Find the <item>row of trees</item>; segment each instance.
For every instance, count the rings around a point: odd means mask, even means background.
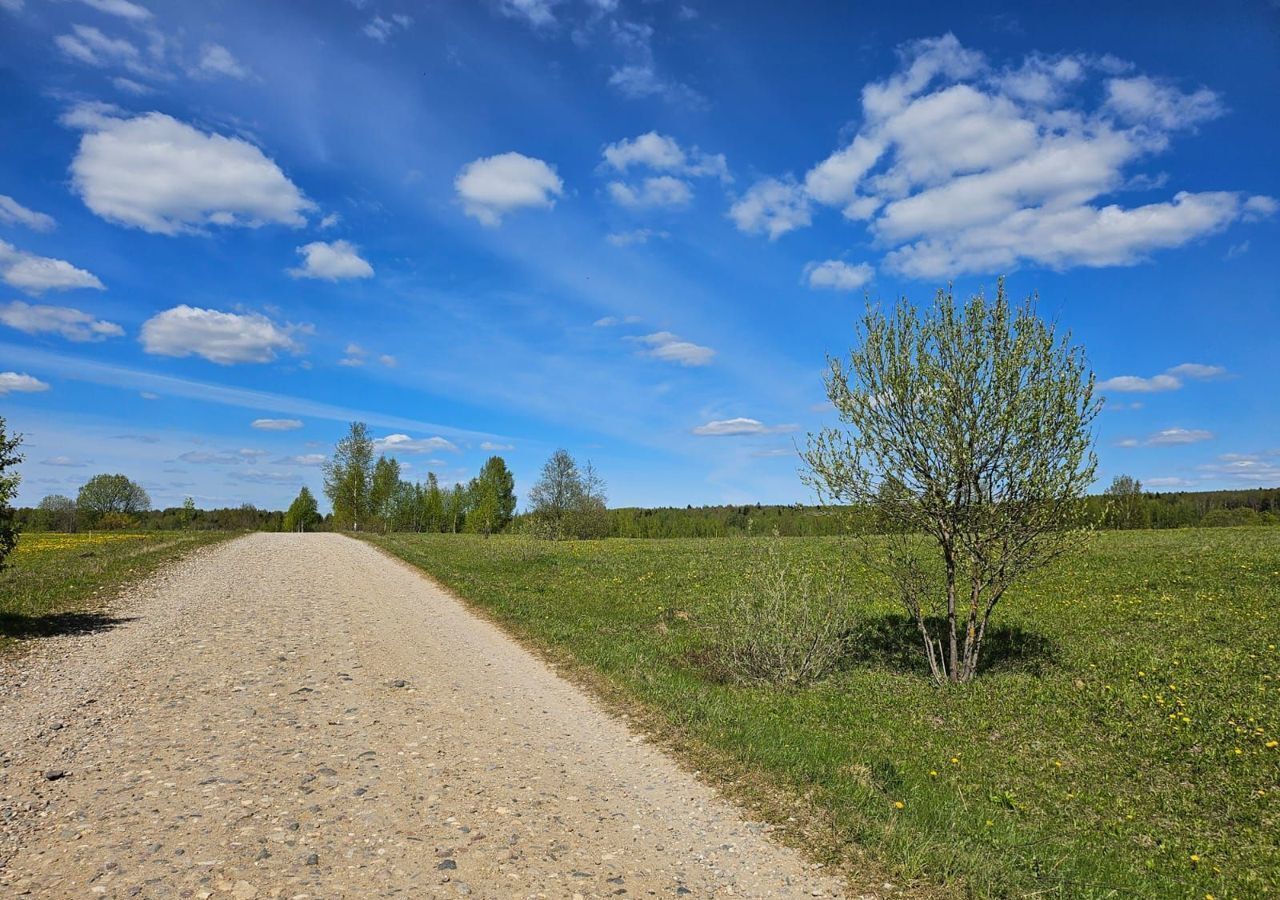
[[[341,530],[409,531],[414,532],[460,532],[464,530],[488,535],[504,530],[515,515],[514,478],[501,457],[492,455],[483,465],[478,475],[465,485],[442,486],[435,473],[429,473],[421,484],[404,479],[399,461],[381,454],[375,459],[375,446],[365,423],[354,422],[324,465],[324,490],[332,505],[332,527]],[[305,499],[300,495],[294,506]]]

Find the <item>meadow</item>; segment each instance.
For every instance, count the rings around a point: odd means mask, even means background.
[[[1280,528],[1100,532],[1083,554],[1042,572],[1009,594],[992,624],[996,631],[986,670],[970,685],[940,689],[928,681],[914,633],[876,576],[859,568],[849,587],[859,618],[838,672],[807,689],[734,685],[709,665],[707,622],[734,591],[763,540],[777,540],[790,560],[821,568],[849,550],[838,538],[752,538],[543,542],[507,536],[387,535],[367,539],[427,572],[597,691],[737,798],[828,862],[946,896],[1255,898],[1280,893]]]
[[[61,533],[24,533],[0,574],[0,651],[11,650],[22,641],[63,633],[109,628],[116,621],[100,609],[121,586],[201,546],[225,539],[228,534],[215,532],[107,532]]]

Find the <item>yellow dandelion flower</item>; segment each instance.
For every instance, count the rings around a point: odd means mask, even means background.
[[[902,801],[895,801],[893,805],[895,809],[900,810],[905,809],[905,803]]]

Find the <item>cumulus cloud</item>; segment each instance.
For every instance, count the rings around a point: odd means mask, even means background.
[[[18,300],[0,307],[0,323],[29,334],[53,333],[75,342],[94,342],[124,335],[124,330],[118,325],[108,321],[95,319],[92,315],[74,308],[43,305],[31,305]]]
[[[56,228],[56,222],[52,217],[46,214],[34,211],[24,206],[13,198],[6,195],[0,195],[0,223],[8,225],[20,225],[39,232],[50,232]]]
[[[0,372],[0,395],[12,393],[31,393],[49,391],[50,385],[28,374],[6,371],[8,372]]]
[[[1057,268],[1133,265],[1161,250],[1179,247],[1240,221],[1275,215],[1276,200],[1234,191],[1177,192],[1170,199],[1129,207],[1110,196],[1136,183],[1127,169],[1169,148],[1175,136],[1223,114],[1221,99],[1207,88],[1185,91],[1174,84],[1137,74],[1119,72],[1115,61],[1075,55],[1048,57],[1033,53],[1014,67],[998,68],[949,34],[904,45],[898,71],[862,88],[860,126],[846,144],[808,170],[802,185],[771,178],[757,183],[734,207],[730,215],[741,230],[775,237],[810,223],[812,204],[836,208],[849,220],[863,222],[878,245],[886,251],[886,267],[901,275],[930,279],[972,272],[1006,271],[1027,263]],[[1089,96],[1104,97],[1090,108]]]
[[[607,186],[610,197],[621,206],[632,208],[651,207],[674,207],[687,205],[694,196],[690,178],[715,177],[724,182],[731,181],[724,154],[705,154],[695,146],[687,151],[673,138],[651,131],[635,138],[622,140],[604,147],[602,166],[623,175],[638,170],[650,174],[636,182],[612,181]]]
[[[263,363],[273,361],[279,352],[299,352],[300,348],[294,337],[295,326],[278,324],[262,314],[254,313],[243,314],[179,305],[149,318],[142,326],[140,339],[146,353],[176,357],[199,356],[221,365],[241,363]]]
[[[1129,375],[1116,376],[1100,381],[1097,385],[1098,390],[1114,392],[1149,393],[1170,391],[1180,389],[1186,379],[1199,380],[1211,380],[1225,377],[1228,373],[1224,367],[1197,363],[1183,363],[1168,369],[1163,373],[1148,377]]]
[[[424,438],[413,438],[406,434],[400,433],[394,433],[374,440],[375,450],[380,453],[430,453],[442,450],[458,452],[458,447],[450,441],[440,436]]]
[[[716,353],[714,349],[681,339],[678,335],[665,331],[642,336],[632,337],[626,339],[646,346],[641,355],[654,359],[687,367],[709,366]]]
[[[192,74],[201,77],[227,77],[239,80],[247,78],[253,73],[245,66],[224,46],[214,43],[206,43],[201,50],[199,60]]]
[[[258,430],[277,431],[286,431],[300,429],[304,426],[302,420],[292,419],[259,418],[251,421],[251,427]]]
[[[805,280],[811,288],[822,288],[840,291],[853,291],[869,283],[874,275],[874,268],[867,263],[853,264],[838,260],[829,260],[822,262],[811,262],[804,269]]]
[[[63,260],[39,256],[19,249],[4,241],[0,241],[0,277],[8,284],[35,296],[50,290],[61,291],[84,288],[103,290],[104,286],[96,276]]]
[[[1199,470],[1207,477],[1239,482],[1252,486],[1272,486],[1280,484],[1280,465],[1273,459],[1267,459],[1257,454],[1238,453],[1220,455],[1216,462],[1199,466]]]
[[[811,212],[809,199],[802,186],[793,182],[770,178],[759,181],[731,206],[729,216],[738,228],[744,232],[766,234],[772,241],[790,231],[810,225]]]
[[[603,151],[604,164],[622,174],[633,168],[639,168],[693,177],[711,176],[726,182],[732,181],[724,154],[707,154],[695,146],[686,151],[674,138],[651,131],[631,139],[626,139],[607,145]]]
[[[631,208],[676,207],[688,205],[693,197],[692,189],[688,182],[670,175],[648,177],[637,185],[616,181],[608,183],[607,188],[610,196],[617,205]]]
[[[287,270],[292,277],[319,279],[332,281],[373,277],[374,271],[370,264],[360,256],[356,246],[345,240],[337,240],[328,243],[316,241],[297,248],[297,252],[305,258],[301,266]]]
[[[709,421],[692,429],[693,434],[704,436],[727,436],[760,435],[789,432],[796,430],[799,426],[795,424],[787,424],[770,426],[753,418],[738,417],[729,419]]]
[[[563,183],[552,166],[541,160],[513,152],[478,159],[464,166],[453,183],[466,213],[489,227],[500,225],[503,215],[525,208],[553,208],[556,198],[563,194]]]
[[[112,108],[82,103],[62,118],[65,124],[86,129],[71,165],[72,186],[91,211],[108,221],[166,235],[200,232],[211,226],[257,227],[270,223],[299,226],[305,223],[305,214],[316,207],[259,148],[240,138],[206,133],[158,111],[123,119]]]

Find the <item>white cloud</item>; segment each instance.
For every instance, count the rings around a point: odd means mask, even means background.
[[[19,392],[24,393],[44,392],[50,389],[50,385],[30,375],[10,371],[0,373],[0,395]]]
[[[806,281],[811,288],[823,288],[841,291],[853,291],[869,283],[874,275],[874,268],[865,262],[855,265],[839,260],[828,260],[820,263],[811,261],[805,268],[804,273]]]
[[[1143,393],[1165,392],[1180,389],[1183,385],[1184,379],[1209,380],[1225,377],[1228,373],[1224,367],[1197,363],[1184,363],[1167,369],[1164,373],[1149,377],[1126,375],[1112,377],[1098,383],[1097,388],[1101,391]]]
[[[1209,477],[1239,482],[1252,486],[1264,486],[1280,484],[1280,464],[1253,454],[1224,454],[1218,457],[1218,462],[1199,466],[1199,470]]]
[[[124,331],[119,325],[103,320],[96,320],[89,314],[75,308],[40,305],[32,305],[16,300],[4,306],[0,306],[0,323],[29,334],[54,333],[74,342],[93,342],[124,335]]]
[[[297,352],[301,349],[293,337],[294,326],[278,324],[258,313],[240,314],[180,305],[151,317],[142,326],[140,339],[147,353],[177,357],[196,355],[221,365],[271,362],[280,351]]]
[[[1142,484],[1144,488],[1163,488],[1186,487],[1194,486],[1197,483],[1192,479],[1174,476],[1160,476],[1143,479]]]
[[[603,153],[605,163],[622,174],[634,167],[694,177],[713,176],[723,181],[731,181],[726,160],[723,154],[707,154],[694,147],[686,152],[674,138],[651,131],[635,138],[622,140],[606,146]]]
[[[275,462],[278,464],[287,464],[314,467],[320,466],[324,464],[326,460],[326,455],[319,453],[305,454],[282,457]]]
[[[641,228],[623,232],[614,232],[606,235],[605,240],[615,247],[623,247],[646,244],[652,239],[666,239],[671,236],[668,231],[645,228]]]
[[[484,441],[479,444],[480,449],[487,451],[510,451],[515,449],[515,446],[511,444],[505,444],[488,441]]]
[[[1107,81],[1105,106],[1123,121],[1136,124],[1145,124],[1166,131],[1191,127],[1197,124],[1223,115],[1225,110],[1216,94],[1204,88],[1185,94],[1173,86],[1159,83],[1144,75],[1126,78],[1117,78]]]
[[[251,426],[253,429],[272,431],[286,431],[300,429],[303,427],[303,421],[296,419],[259,418],[252,421]]]
[[[241,80],[247,78],[253,73],[245,66],[224,46],[214,43],[208,43],[202,47],[199,61],[195,70],[194,74],[204,77],[211,77],[222,76]]]
[[[563,194],[563,183],[553,168],[544,161],[513,152],[478,159],[464,166],[455,180],[455,189],[463,204],[465,212],[487,226],[497,226],[505,214],[524,208],[553,208],[556,198]]]
[[[120,66],[135,72],[146,72],[147,68],[137,47],[126,39],[109,37],[96,27],[75,24],[70,33],[55,36],[54,44],[68,57],[84,64],[97,67]]]
[[[811,215],[809,199],[801,186],[792,182],[769,178],[757,182],[730,208],[729,216],[740,230],[749,233],[765,233],[773,240],[788,232],[811,224]]]
[[[64,455],[58,455],[42,460],[42,464],[59,467],[72,467],[76,468],[83,467],[87,464],[72,457]]]
[[[334,212],[326,215],[320,220],[319,225],[320,229],[328,229],[336,226],[341,220],[341,214]]]
[[[393,14],[388,19],[376,14],[362,29],[365,35],[381,43],[385,43],[397,30],[405,30],[409,28],[413,21],[411,17],[401,14]]]
[[[203,231],[209,225],[257,227],[269,223],[300,226],[314,206],[263,151],[243,139],[202,132],[165,114],[153,112],[131,118],[119,118],[109,106],[82,104],[63,117],[64,123],[87,129],[71,165],[72,185],[90,209],[105,220],[155,233],[170,235]]]
[[[297,252],[304,256],[304,263],[299,267],[286,270],[292,277],[329,280],[356,279],[373,277],[374,271],[370,264],[359,255],[357,246],[345,240],[337,240],[330,243],[316,241],[297,248]]]
[[[442,437],[437,436],[426,438],[411,438],[408,434],[396,433],[374,440],[375,450],[380,453],[428,453],[444,450],[458,453],[458,447],[450,441]]]
[[[1141,442],[1147,446],[1169,446],[1182,445],[1202,442],[1214,439],[1214,434],[1208,430],[1198,429],[1187,429],[1178,427],[1166,429],[1153,433]]]
[[[149,10],[142,6],[129,0],[80,0],[83,4],[102,12],[136,22],[144,21],[151,18],[152,14]]]
[[[713,420],[692,429],[693,434],[704,436],[727,436],[760,435],[789,432],[797,429],[799,425],[789,424],[769,426],[756,419],[743,417],[721,420]]]
[[[100,280],[90,272],[78,268],[64,260],[43,257],[21,250],[6,242],[0,240],[0,278],[10,285],[33,295],[38,295],[50,290],[61,291],[84,288],[103,290],[104,286]]]
[[[670,175],[647,177],[637,187],[618,181],[610,182],[607,187],[610,196],[618,205],[630,208],[677,207],[688,205],[693,197],[692,189],[688,182]]]
[[[39,232],[50,232],[56,228],[56,221],[49,215],[31,210],[19,203],[13,198],[6,195],[0,195],[0,223],[8,225],[20,225]]]
[[[119,90],[137,96],[142,96],[153,93],[153,89],[146,85],[132,79],[121,76],[111,78],[112,84]]]
[[[596,327],[612,327],[623,324],[635,324],[641,322],[641,317],[634,315],[628,315],[623,317],[613,316],[607,316],[597,320],[592,324]]]
[[[388,354],[382,354],[378,356],[378,362],[384,366],[391,368],[398,366],[398,361],[395,356]]]
[[[644,345],[648,348],[642,352],[647,357],[688,367],[704,366],[710,364],[716,353],[714,349],[683,340],[679,336],[669,332],[664,331],[627,339]]]
[[[554,8],[559,0],[498,0],[497,5],[499,10],[505,15],[523,20],[535,27],[547,27],[555,24]]]
[[[1280,203],[1234,191],[1177,192],[1171,199],[1128,208],[1109,196],[1142,181],[1125,170],[1169,147],[1173,136],[1224,113],[1218,96],[1206,88],[1189,91],[1137,73],[1120,76],[1114,61],[1075,55],[1051,57],[1031,53],[1019,65],[995,71],[982,54],[965,48],[950,34],[905,45],[897,72],[863,87],[859,130],[842,147],[809,170],[802,185],[766,178],[736,204],[730,214],[740,229],[775,237],[811,222],[810,202],[835,207],[851,220],[864,221],[877,244],[886,250],[886,267],[908,277],[932,279],[974,272],[1006,271],[1028,263],[1057,269],[1130,265],[1144,261],[1157,251],[1180,247],[1235,223],[1276,214]]]
[[[612,68],[608,84],[629,99],[661,98],[672,104],[695,109],[704,108],[707,104],[706,98],[689,86],[659,74],[652,47],[654,28],[643,23],[614,19],[610,23],[610,36],[624,55],[626,62]]]

